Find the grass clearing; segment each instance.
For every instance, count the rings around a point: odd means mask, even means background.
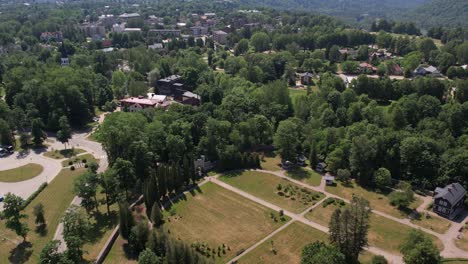
[[[86,161],[86,163],[94,161],[94,162],[99,163],[99,160],[95,159],[95,157],[91,154],[87,153],[87,154],[82,155],[69,159],[62,161],[62,166],[65,167],[73,165],[78,163],[82,163],[83,159],[87,160]],[[72,164],[69,163],[71,162]]]
[[[198,242],[208,244],[211,248],[215,248],[224,244],[228,247],[226,254],[213,260],[217,263],[225,263],[232,258],[239,252],[246,249],[285,223],[280,221],[276,222],[271,219],[270,214],[278,214],[277,213],[227,190],[212,183],[207,183],[198,190],[186,195],[184,198],[176,202],[169,211],[164,213],[166,221],[164,225],[164,229],[169,232],[175,239],[182,238],[187,243],[194,243]]]
[[[240,189],[264,200],[279,206],[294,213],[300,213],[317,202],[323,199],[324,195],[320,193],[301,187],[289,181],[270,174],[254,171],[242,171],[244,172],[226,174],[221,176],[220,179],[228,184]],[[281,185],[281,190],[276,189]]]
[[[447,220],[441,217],[434,214],[425,213],[423,212],[420,216],[420,217],[416,219],[412,219],[411,222],[422,227],[432,230],[438,233],[443,234],[449,229],[451,225],[450,221]]]
[[[53,150],[47,152],[43,154],[46,158],[47,157],[55,159],[59,159],[70,158],[77,155],[78,154],[86,152],[85,150],[77,148],[70,148],[72,149]]]
[[[407,235],[412,228],[403,224],[372,213],[370,219],[370,227],[368,237],[370,245],[387,250],[392,253],[396,254],[400,254],[399,249],[400,246],[404,241]],[[305,217],[310,220],[328,227],[331,216],[336,209],[341,208],[336,202],[335,204],[331,204],[325,207],[321,206],[316,207],[313,211],[306,214]],[[444,248],[441,241],[432,235],[429,235],[440,249]]]
[[[299,222],[294,222],[283,230],[270,239],[266,241],[244,256],[238,261],[239,264],[250,263],[266,263],[271,264],[296,263],[296,264],[300,263],[300,259],[302,250],[305,245],[318,241],[328,242],[328,235],[318,230]],[[366,251],[360,255],[359,259],[360,263],[371,263],[371,259],[374,255]],[[273,242],[273,248],[272,246],[272,240]],[[272,251],[274,248],[275,252]]]
[[[74,179],[84,172],[84,169],[78,169],[74,171],[67,169],[63,169],[45,189],[25,208],[24,213],[29,216],[26,221],[31,230],[28,234],[27,239],[27,243],[23,243],[18,246],[13,243],[18,243],[22,242],[22,238],[17,237],[15,233],[5,227],[5,223],[0,221],[0,235],[5,238],[0,240],[0,263],[38,263],[39,256],[40,252],[46,243],[52,240],[56,229],[64,212],[68,207],[73,199],[74,195],[72,191]],[[33,209],[38,203],[42,203],[44,207],[47,227],[43,232],[35,232],[35,227]]]
[[[287,174],[286,175],[296,180],[298,180],[313,186],[319,186],[321,182],[322,178],[322,176],[318,173],[308,168],[300,167],[295,167],[285,173]]]
[[[132,260],[128,259],[124,250],[124,247],[126,244],[128,242],[119,235],[105,259],[103,263],[106,264],[135,264],[139,262],[136,260]]]
[[[267,153],[261,157],[261,168],[265,170],[274,171],[278,171],[282,170],[281,166],[281,160],[280,156],[273,153]]]
[[[8,170],[4,170],[0,171],[0,182],[18,182],[28,180],[33,178],[37,176],[42,172],[44,168],[41,165],[33,163],[29,163],[20,167]]]
[[[341,182],[337,182],[335,186],[326,186],[326,191],[341,197],[345,199],[351,200],[353,195],[363,197],[369,201],[372,208],[379,211],[393,216],[399,218],[406,218],[410,210],[402,211],[397,208],[392,206],[389,202],[387,193],[378,193],[371,190],[368,190],[358,185],[353,181],[347,186],[343,185]],[[416,197],[409,207],[409,209],[415,209],[423,203],[422,199]]]

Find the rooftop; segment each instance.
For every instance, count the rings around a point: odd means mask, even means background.
[[[465,188],[459,183],[453,183],[448,185],[443,188],[437,187],[435,190],[435,194],[434,199],[441,198],[442,198],[448,201],[453,205],[459,201],[467,192]]]

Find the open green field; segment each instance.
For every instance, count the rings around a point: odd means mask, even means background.
[[[176,239],[180,238],[189,243],[196,243],[194,242],[206,243],[209,247],[214,248],[225,244],[228,249],[225,255],[213,259],[217,263],[225,263],[231,259],[239,252],[246,249],[285,223],[278,220],[274,221],[269,215],[277,213],[214,184],[208,182],[198,190],[176,202],[169,211],[172,213],[165,212],[166,223],[164,225],[164,229],[169,232]]]
[[[295,222],[274,236],[270,239],[266,241],[244,256],[239,260],[239,264],[248,263],[300,263],[300,258],[302,249],[306,244],[315,242],[316,241],[328,241],[328,235],[318,230],[299,222]],[[273,247],[271,243],[273,240]],[[272,251],[274,248],[275,252]]]
[[[444,259],[442,262],[442,263],[447,264],[466,264],[468,263],[468,259]]]
[[[72,192],[73,184],[73,180],[86,170],[80,169],[73,171],[64,168],[56,177],[25,209],[24,211],[29,217],[26,221],[31,230],[28,234],[26,243],[18,244],[22,242],[22,238],[18,237],[10,230],[5,228],[5,224],[2,220],[0,224],[0,234],[4,239],[0,239],[0,263],[38,263],[39,256],[40,252],[46,243],[50,241],[53,237],[56,229],[64,212],[70,204],[74,196]],[[44,206],[47,228],[43,233],[35,232],[35,227],[33,209],[38,203],[42,203]]]
[[[322,176],[316,172],[308,168],[300,167],[296,167],[286,172],[286,175],[296,180],[298,180],[313,186],[319,186],[321,182]]]
[[[8,170],[4,170],[0,171],[0,182],[18,182],[28,180],[33,178],[37,176],[43,171],[43,167],[41,165],[33,163],[31,163],[20,167]]]
[[[86,152],[85,150],[77,148],[70,148],[72,149],[53,150],[47,152],[43,154],[46,158],[47,157],[55,159],[59,159],[70,158],[77,155],[78,154]]]
[[[347,186],[343,185],[341,182],[337,182],[336,186],[326,186],[326,191],[341,197],[345,199],[351,200],[354,194],[355,195],[363,197],[369,201],[372,208],[381,212],[400,218],[406,218],[410,210],[406,211],[399,210],[398,208],[392,206],[389,202],[387,193],[378,193],[371,190],[368,190],[358,185],[353,181]],[[423,201],[419,198],[415,197],[415,199],[408,208],[414,209],[421,205]]]
[[[279,206],[289,211],[296,213],[300,213],[320,200],[325,196],[320,193],[301,187],[289,181],[270,174],[254,171],[246,171],[238,173],[233,173],[222,175],[219,179],[235,187],[251,194],[264,200]],[[281,190],[276,189],[281,185]]]
[[[282,170],[280,166],[281,164],[281,158],[277,155],[273,153],[269,154],[265,154],[261,159],[261,168],[265,170],[274,171],[278,171]]]
[[[432,230],[438,233],[445,234],[443,233],[447,232],[451,225],[450,221],[434,214],[430,214],[422,213],[422,215],[417,219],[412,219],[411,222],[422,227]]]
[[[289,95],[293,104],[295,104],[296,98],[303,95],[307,95],[307,90],[305,89],[293,88],[289,88]]]
[[[404,241],[406,236],[412,228],[408,226],[375,214],[371,214],[370,221],[370,227],[368,237],[370,245],[387,250],[392,253],[399,254],[399,247]],[[328,226],[332,213],[340,206],[336,204],[331,204],[325,207],[321,206],[316,207],[313,211],[306,214],[305,217],[310,220],[325,226]],[[434,241],[441,250],[442,248],[442,242],[435,237],[429,235]]]
[[[308,244],[317,241],[328,241],[328,235],[318,230],[299,222],[294,222],[283,230],[270,239],[266,241],[244,256],[238,261],[239,264],[250,263],[265,263],[272,264],[279,263],[277,264],[289,263],[296,264],[300,263],[301,252],[303,247]],[[373,255],[368,252],[363,252],[359,258],[361,263],[370,263]],[[273,241],[273,248],[271,242],[271,241]]]

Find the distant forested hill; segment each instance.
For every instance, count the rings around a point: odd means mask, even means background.
[[[292,10],[305,10],[314,11],[343,18],[347,20],[352,20],[359,21],[368,17],[385,17],[387,18],[403,12],[411,8],[415,8],[431,0],[238,0],[236,1],[242,5],[257,7],[267,7]]]
[[[405,13],[401,18],[405,20],[411,20],[418,23],[421,27],[425,28],[429,28],[433,26],[457,26],[468,27],[468,0],[433,0]]]

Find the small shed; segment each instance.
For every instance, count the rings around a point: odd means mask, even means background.
[[[328,185],[333,185],[335,180],[335,177],[331,175],[325,175],[324,178],[327,186]]]

